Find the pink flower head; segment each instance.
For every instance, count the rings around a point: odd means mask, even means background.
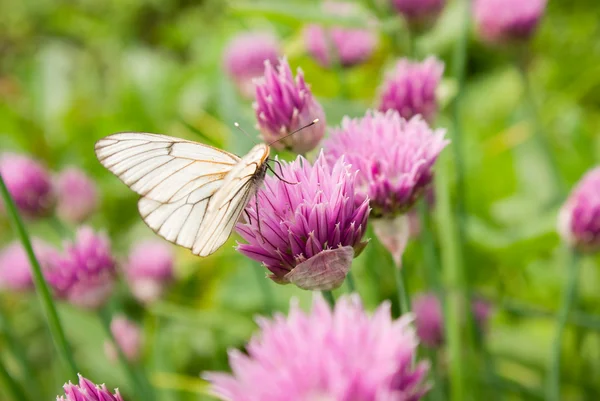
[[[254,93],[254,88],[253,79],[262,76],[264,69],[264,62],[267,60],[277,66],[280,51],[278,42],[276,37],[269,33],[263,32],[245,32],[238,35],[231,40],[227,46],[224,53],[224,63],[225,69],[228,74],[236,83],[241,93],[247,97],[251,97]]]
[[[0,173],[5,183],[19,210],[25,215],[30,218],[43,217],[50,213],[54,205],[54,198],[52,188],[50,175],[46,169],[36,161],[28,157],[21,155],[9,153],[5,153],[0,156]]]
[[[113,395],[104,384],[100,386],[93,383],[79,374],[79,384],[75,385],[70,382],[64,385],[65,396],[61,396],[57,397],[57,401],[123,401],[123,400],[117,389]]]
[[[138,361],[140,357],[142,349],[142,335],[140,327],[135,323],[126,318],[125,316],[119,315],[112,319],[110,327],[112,334],[121,350],[127,359],[129,361],[134,363]],[[105,352],[107,356],[112,362],[116,362],[118,359],[118,354],[113,343],[108,341],[105,344]]]
[[[357,190],[363,197],[370,197],[373,217],[391,217],[406,212],[426,190],[433,178],[433,166],[439,154],[449,142],[444,137],[445,131],[441,129],[432,131],[427,124],[418,116],[405,120],[394,110],[389,110],[385,113],[369,111],[363,118],[353,119],[346,117],[342,120],[341,127],[332,130],[331,135],[324,145],[329,163],[334,165],[340,157],[345,156],[346,161],[359,170],[357,178]]]
[[[600,167],[596,167],[588,172],[587,172],[571,193],[566,202],[562,207],[559,215],[558,224],[558,232],[566,243],[575,248],[583,252],[595,253],[600,250]]]
[[[473,7],[473,13],[477,30],[481,38],[485,41],[492,44],[523,41],[528,40],[533,34],[539,22],[545,11],[547,0],[474,0]]]
[[[3,249],[0,253],[0,288],[4,288],[16,291],[26,291],[34,288],[31,267],[28,256],[20,242],[13,242]],[[33,239],[33,244],[34,254],[43,270],[58,257],[58,252],[49,245],[38,239]]]
[[[422,115],[428,122],[432,122],[437,115],[438,107],[436,92],[444,71],[444,64],[432,55],[422,62],[414,62],[403,58],[398,61],[392,73],[388,75],[383,85],[380,97],[380,107],[380,111],[395,110],[403,117],[409,119],[418,114]]]
[[[445,7],[446,0],[392,0],[393,5],[398,12],[402,14],[410,26],[416,28],[425,28],[435,22]]]
[[[116,264],[111,252],[109,239],[104,234],[96,234],[90,227],[84,227],[77,230],[75,242],[65,244],[65,251],[47,272],[47,279],[59,298],[67,300],[75,305],[85,308],[94,309],[101,307],[110,296],[113,288],[116,272]]]
[[[268,60],[265,64],[264,77],[256,81],[256,100],[254,107],[259,128],[265,142],[270,143],[279,139],[308,124],[316,119],[320,119],[318,123],[280,141],[273,143],[273,147],[280,149],[286,148],[298,154],[303,154],[315,148],[324,136],[326,123],[323,109],[313,96],[308,85],[305,83],[302,71],[299,68],[295,79],[286,58],[282,58],[276,69]]]
[[[417,341],[408,316],[392,321],[389,302],[385,302],[372,314],[366,313],[357,295],[339,297],[333,312],[321,296],[315,296],[311,313],[305,313],[293,301],[287,318],[279,313],[273,320],[259,319],[260,332],[252,338],[247,346],[247,354],[234,350],[228,354],[233,374],[209,373],[204,377],[212,383],[212,392],[222,400],[237,401],[264,401],[347,400],[376,401],[382,400],[415,401],[421,399],[427,389],[424,381],[428,368],[426,361],[415,365],[411,362],[416,355]]]
[[[61,219],[71,223],[80,223],[84,221],[96,211],[98,204],[98,193],[95,183],[83,171],[76,168],[67,168],[60,173],[56,180],[55,185],[57,196],[57,213]]]
[[[412,302],[412,307],[415,318],[415,324],[418,336],[422,343],[428,347],[435,348],[443,345],[445,341],[444,328],[444,320],[442,306],[437,296],[432,293],[424,293],[415,296]],[[491,305],[486,301],[482,299],[474,299],[471,306],[474,317],[474,322],[482,333],[486,331],[492,310]]]
[[[130,287],[135,297],[142,302],[147,303],[153,302],[161,297],[167,286],[171,284],[174,278],[173,270],[174,258],[173,252],[171,246],[164,241],[156,240],[148,240],[137,243],[131,251],[125,269],[125,274]]]
[[[347,67],[362,63],[369,59],[377,46],[378,38],[375,31],[371,29],[343,28],[344,27],[324,27],[320,25],[312,24],[305,27],[303,34],[306,47],[308,51],[316,61],[324,67],[329,67],[333,62],[339,62],[342,66]],[[355,3],[327,1],[323,3],[324,12],[334,18],[337,16],[343,16],[356,15],[358,10]]]
[[[262,263],[271,273],[270,278],[279,283],[292,283],[304,289],[319,290],[336,288],[340,286],[350,268],[353,257],[358,255],[367,244],[362,239],[365,232],[369,212],[368,199],[356,200],[354,183],[356,174],[342,158],[329,167],[322,153],[312,165],[301,156],[291,163],[281,162],[282,167],[277,174],[289,183],[272,176],[266,176],[263,188],[258,191],[258,221],[254,202],[250,202],[246,209],[251,221],[237,226],[237,231],[248,243],[238,245],[238,250],[245,255]]]

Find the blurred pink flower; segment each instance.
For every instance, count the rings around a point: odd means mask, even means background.
[[[435,57],[431,56],[421,62],[416,62],[403,58],[397,62],[394,69],[387,77],[383,84],[380,96],[380,107],[380,111],[395,110],[403,117],[409,119],[418,114],[431,123],[437,115],[438,107],[436,92],[444,72],[444,64]]]
[[[312,95],[309,86],[305,83],[302,71],[299,68],[295,79],[286,58],[282,58],[277,68],[267,61],[265,65],[264,77],[256,81],[256,101],[254,105],[258,126],[265,142],[270,143],[283,137],[317,119],[319,122],[272,145],[276,149],[288,149],[295,153],[303,154],[315,148],[324,136],[326,124],[325,115],[321,106]]]
[[[375,30],[359,28],[327,27],[314,24],[310,24],[304,28],[303,36],[306,47],[308,51],[316,61],[324,67],[328,67],[332,65],[332,60],[337,60],[342,66],[347,67],[362,63],[369,59],[377,46],[378,38]],[[330,15],[333,20],[337,16],[350,16],[358,12],[356,4],[347,2],[324,1],[323,6],[323,13]]]
[[[357,191],[361,196],[370,198],[370,204],[373,209],[371,214],[375,217],[393,217],[409,210],[418,198],[424,194],[433,179],[433,166],[439,154],[449,142],[444,138],[445,130],[433,130],[418,116],[406,121],[395,110],[390,110],[385,113],[369,111],[363,118],[353,119],[346,117],[342,120],[341,126],[331,130],[331,135],[324,145],[327,160],[333,164],[344,155],[346,161],[359,171],[357,178]]]
[[[49,215],[54,205],[54,195],[52,190],[51,179],[50,175],[46,169],[36,161],[28,157],[22,155],[10,153],[4,153],[0,155],[0,173],[9,191],[15,202],[18,209],[26,216],[31,218],[42,217]],[[4,203],[0,203],[0,208],[5,208]]]
[[[71,167],[60,172],[55,181],[55,188],[57,196],[57,213],[59,217],[65,221],[72,223],[81,223],[91,216],[96,210],[98,205],[98,192],[95,183],[81,170],[77,168]]]
[[[596,167],[586,173],[572,191],[567,200],[560,210],[558,221],[558,231],[564,241],[571,246],[583,252],[594,253],[600,251],[600,167]]]
[[[123,401],[123,400],[117,389],[113,395],[104,384],[100,386],[93,383],[79,374],[79,384],[75,385],[70,382],[64,385],[65,396],[61,396],[57,397],[57,401]]]
[[[265,60],[277,65],[280,53],[279,46],[277,39],[274,35],[266,32],[245,32],[237,35],[228,43],[223,56],[225,69],[230,77],[235,81],[241,93],[250,99],[255,93],[253,79],[263,75]]]
[[[270,278],[279,283],[292,283],[303,289],[324,290],[336,288],[340,286],[350,268],[352,259],[362,251],[367,242],[362,240],[365,233],[369,211],[368,198],[356,199],[354,182],[356,174],[343,158],[329,166],[321,153],[313,165],[300,156],[292,163],[282,162],[277,174],[289,183],[272,176],[266,176],[263,187],[258,191],[258,202],[259,220],[254,202],[250,202],[246,209],[251,221],[236,226],[238,232],[247,243],[238,245],[238,250],[243,254],[262,263],[271,273]]]
[[[172,249],[170,245],[164,241],[160,240],[145,240],[137,243],[130,252],[129,257],[124,270],[126,278],[134,296],[142,302],[149,303],[158,300],[174,279],[173,267],[174,261],[174,257]]]
[[[340,296],[333,312],[321,296],[316,296],[310,313],[304,312],[293,302],[288,317],[276,315],[273,320],[259,319],[260,332],[252,338],[247,346],[247,354],[236,350],[230,351],[229,357],[232,373],[208,373],[203,376],[212,383],[212,392],[221,399],[232,401],[264,401],[347,400],[376,401],[382,400],[418,401],[428,389],[424,382],[428,367],[426,362],[412,364],[416,356],[417,340],[408,317],[391,320],[389,302],[384,302],[372,315],[365,312],[358,296]]]
[[[27,253],[20,242],[15,241],[4,248],[0,253],[0,288],[3,288],[15,291],[23,291],[32,290],[34,286],[30,262]],[[58,257],[58,251],[39,239],[34,238],[32,242],[34,253],[42,269],[44,269]]]
[[[392,3],[396,10],[401,13],[411,27],[418,29],[425,28],[435,22],[445,7],[446,0],[392,0]]]
[[[64,252],[46,272],[46,277],[59,299],[64,299],[75,305],[89,309],[95,309],[101,307],[111,295],[116,275],[116,264],[111,252],[109,238],[102,234],[96,234],[90,227],[83,227],[77,231],[75,241],[66,243]]]
[[[142,349],[142,335],[141,328],[134,322],[121,315],[113,317],[110,327],[112,334],[121,350],[129,362],[136,363],[140,357]],[[113,362],[118,361],[118,354],[114,344],[107,340],[104,345],[105,352],[109,360]]]
[[[544,13],[546,6],[547,0],[474,0],[473,5],[473,14],[477,30],[481,38],[486,42],[495,44],[528,40],[533,34],[538,25],[540,20]]]

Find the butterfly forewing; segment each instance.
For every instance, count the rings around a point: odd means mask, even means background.
[[[263,176],[270,149],[265,145],[257,145],[243,158],[210,146],[167,136],[147,133],[118,133],[96,142],[96,153],[100,162],[133,190],[142,196],[138,203],[140,214],[148,226],[167,240],[191,249],[195,254],[206,256],[214,252],[228,239],[239,217]]]

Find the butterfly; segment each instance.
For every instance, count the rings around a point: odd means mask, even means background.
[[[269,166],[270,144],[261,143],[254,146],[245,156],[241,157],[217,148],[196,142],[158,134],[130,132],[112,134],[100,140],[95,144],[95,153],[101,164],[139,195],[138,210],[145,223],[156,233],[169,241],[192,250],[194,254],[204,257],[213,253],[226,242],[250,199],[260,187],[268,169],[277,175]],[[315,124],[316,120],[305,127]]]

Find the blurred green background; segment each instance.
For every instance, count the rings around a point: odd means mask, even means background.
[[[209,138],[233,153],[244,154],[253,142],[232,128],[235,120],[248,131],[255,130],[251,101],[240,98],[222,66],[222,52],[229,39],[243,31],[268,29],[277,33],[293,68],[300,66],[326,112],[328,125],[337,125],[343,115],[359,116],[376,104],[375,95],[384,73],[396,58],[405,55],[403,23],[394,14],[380,15],[380,41],[376,54],[367,63],[339,74],[319,67],[305,51],[300,29],[309,22],[340,23],[322,18],[314,1],[266,2],[163,0],[88,1],[25,0],[0,2],[0,148],[34,155],[55,171],[72,164],[84,169],[99,183],[103,207],[90,224],[109,233],[116,253],[123,257],[134,240],[152,236],[137,214],[135,194],[99,165],[92,150],[96,140],[116,131],[156,132],[204,142]],[[523,86],[512,50],[486,47],[471,34],[468,45],[466,88],[461,108],[466,172],[467,234],[466,268],[470,289],[492,301],[495,311],[485,343],[497,377],[491,384],[477,371],[469,372],[484,389],[480,399],[499,393],[502,400],[543,399],[544,382],[567,257],[555,232],[559,186],[533,138],[533,128]],[[255,273],[262,268],[232,250],[235,239],[207,260],[194,257],[185,249],[177,249],[177,283],[164,301],[146,311],[128,299],[124,285],[117,297],[129,315],[143,323],[146,339],[145,365],[163,401],[207,399],[199,375],[203,370],[227,369],[226,348],[243,346],[255,328],[252,317],[264,307]],[[596,164],[600,155],[600,11],[597,0],[551,1],[529,52],[532,89],[545,135],[558,162],[563,195],[585,171]],[[571,400],[600,400],[600,278],[596,258],[583,259],[579,295],[563,347],[563,387]],[[64,380],[35,297],[0,293],[2,313],[18,331],[18,341],[39,369],[40,395],[53,399]],[[87,378],[119,388],[126,397],[130,390],[120,368],[109,363],[103,353],[103,333],[94,317],[63,304],[59,308],[81,369]],[[417,39],[416,50],[419,59],[433,53],[446,62],[444,106],[452,100],[456,85],[452,78],[452,56],[462,21],[457,3],[451,1],[437,25]],[[386,298],[395,299],[391,264],[378,243],[372,243],[353,265],[359,291],[370,309]],[[412,242],[404,259],[411,291],[422,289],[424,280],[419,242]],[[291,295],[308,304],[310,293],[269,283],[276,295],[278,309],[286,311]],[[57,244],[61,240],[47,221],[30,225],[31,232]],[[0,220],[0,240],[4,243],[14,238],[7,220]],[[0,347],[9,367],[19,370],[6,351],[12,343],[3,335]],[[444,108],[436,126],[449,127],[449,114]],[[344,23],[364,27],[367,16]]]

